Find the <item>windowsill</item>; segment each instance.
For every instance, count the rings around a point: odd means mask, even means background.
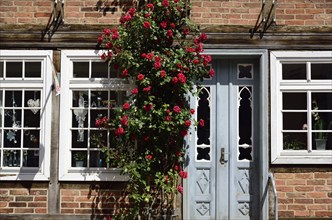
[[[1,172],[0,177],[0,181],[9,181],[13,180],[22,181],[49,181],[49,175],[47,175],[39,170],[37,167],[37,169],[25,168],[15,168],[17,169],[12,168],[6,169],[8,168],[1,168],[0,170]]]
[[[97,168],[88,170],[85,168],[70,168],[67,173],[66,173],[59,177],[60,182],[61,181],[128,181],[129,179],[128,175],[123,175],[120,173],[121,169],[114,168],[112,169]]]
[[[271,163],[274,164],[331,164],[332,158],[332,151],[330,150],[315,150],[309,153],[307,151],[299,150],[294,151],[292,150],[286,150],[279,153],[281,154],[277,156],[273,158],[272,157]]]

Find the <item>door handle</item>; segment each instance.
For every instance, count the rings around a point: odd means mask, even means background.
[[[226,163],[228,160],[228,153],[225,153],[225,148],[221,148],[221,151],[220,160],[219,160],[222,165]]]

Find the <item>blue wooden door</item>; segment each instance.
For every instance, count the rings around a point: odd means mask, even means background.
[[[190,103],[196,110],[195,118],[205,120],[205,126],[191,131],[188,142],[187,168],[189,172],[189,177],[186,183],[187,189],[185,197],[184,214],[184,219],[260,219],[260,202],[259,189],[261,188],[259,154],[259,98],[258,89],[259,60],[254,58],[250,59],[229,59],[214,59],[213,67],[216,71],[214,78],[205,81],[202,86],[198,88],[199,94],[198,98],[191,97]]]

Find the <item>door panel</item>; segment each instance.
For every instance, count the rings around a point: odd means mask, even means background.
[[[206,80],[200,89],[199,98],[191,98],[191,105],[196,108],[196,116],[198,120],[202,118],[206,121],[204,127],[198,127],[196,131],[192,131],[189,140],[188,167],[189,174],[188,185],[189,219],[258,219],[259,211],[259,191],[260,185],[258,180],[259,172],[259,137],[258,130],[259,114],[258,109],[259,101],[258,90],[259,59],[216,59],[213,63],[216,73],[214,79]]]

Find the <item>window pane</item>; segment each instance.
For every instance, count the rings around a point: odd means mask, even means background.
[[[25,77],[33,77],[40,78],[41,76],[41,62],[26,62],[25,65]]]
[[[23,167],[39,167],[39,150],[24,150],[23,153]]]
[[[5,127],[8,127],[17,128],[21,127],[21,114],[22,110],[12,109],[7,109],[9,110],[5,110],[5,116],[4,123]]]
[[[327,132],[329,133],[325,133],[327,137],[322,139],[316,138],[318,134],[317,133],[313,133],[312,138],[312,146],[313,150],[332,150],[332,132]]]
[[[332,64],[312,64],[311,67],[311,78],[314,79],[332,79]]]
[[[73,91],[73,104],[72,102],[73,107],[88,107],[88,91]]]
[[[87,167],[87,152],[85,151],[72,151],[72,167]]]
[[[22,76],[22,62],[7,62],[6,65],[6,77],[17,77],[21,78]]]
[[[94,108],[97,107],[97,108],[104,107],[108,107],[108,91],[91,91],[91,101],[90,106]]]
[[[286,80],[299,79],[306,79],[306,64],[282,64],[282,79]]]
[[[89,131],[83,130],[72,130],[72,147],[75,148],[87,148],[88,132]]]
[[[289,112],[285,113],[284,111],[283,116],[283,129],[286,130],[305,130],[305,127],[307,123],[307,113],[305,112],[297,113],[299,112]]]
[[[6,150],[4,151],[3,166],[6,167],[19,167],[20,165],[20,150]]]
[[[24,130],[23,141],[23,147],[26,148],[39,148],[40,135],[40,131],[38,130]]]
[[[113,107],[117,107],[122,106],[126,99],[126,92],[124,91],[110,91],[110,96],[109,105]]]
[[[114,67],[114,65],[110,65],[110,78],[117,78],[118,76],[118,67]]]
[[[3,76],[4,70],[3,71],[4,66],[4,62],[0,62],[0,78],[4,77]]]
[[[40,114],[36,113],[35,115],[34,112],[31,110],[24,110],[24,125],[22,126],[26,127],[30,127],[39,128],[40,126]]]
[[[73,62],[73,77],[76,78],[89,78],[89,62]]]
[[[5,94],[5,107],[21,107],[22,105],[22,92],[20,91],[6,91]]]
[[[21,145],[21,130],[5,130],[4,133],[4,147],[7,148],[20,147]]]
[[[286,132],[288,133],[283,133],[283,149],[286,150],[306,150],[307,148],[307,133],[292,133]]]
[[[100,151],[90,151],[90,167],[107,167],[106,159],[106,155]]]
[[[307,110],[307,98],[306,93],[283,93],[283,110]]]
[[[91,130],[90,133],[90,148],[100,148],[100,149],[106,146],[107,142],[107,131],[105,130]]]
[[[332,92],[328,92],[324,93],[312,93],[312,109],[315,110],[332,110]]]
[[[104,116],[108,117],[108,111],[106,110],[92,110],[90,111],[91,116],[90,127],[97,127],[96,124],[96,119],[100,119],[104,117]]]
[[[91,77],[94,78],[108,78],[108,63],[102,62],[92,62],[92,73]]]

